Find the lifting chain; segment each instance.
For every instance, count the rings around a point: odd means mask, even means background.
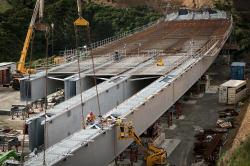
[[[43,151],[44,149],[43,161],[43,165],[46,165],[45,157],[46,143],[46,118],[47,102],[47,84],[48,68],[48,48],[50,35],[49,28],[47,28],[46,31],[45,35],[46,41],[46,65],[45,69],[46,71],[45,86],[45,106],[44,121],[44,147]]]
[[[79,59],[80,55],[79,55],[78,40],[77,27],[75,24],[74,26],[76,38],[76,44],[77,52],[78,66],[79,81],[80,89],[81,102],[82,116],[81,129],[85,129],[84,116],[83,109],[82,94],[81,83],[80,70],[80,66]]]
[[[90,52],[92,60],[93,69],[94,77],[95,85],[97,96],[98,105],[99,113],[100,120],[101,126],[101,130],[103,130],[103,125],[102,121],[100,108],[99,99],[98,91],[97,87],[96,78],[94,65],[94,61],[92,53],[91,38],[90,35],[90,29],[89,25],[87,25],[87,29],[89,37],[90,50],[91,52]]]
[[[35,34],[34,28],[32,31],[31,38],[31,46],[30,59],[29,66],[29,70],[28,74],[29,72],[28,81],[27,89],[26,104],[26,111],[24,113],[24,117],[23,132],[23,136],[22,147],[21,162],[22,164],[24,161],[24,143],[25,139],[26,125],[26,112],[30,111],[28,109],[28,100],[29,94],[28,96],[29,92],[30,79],[31,69],[32,55],[33,49],[33,45]]]

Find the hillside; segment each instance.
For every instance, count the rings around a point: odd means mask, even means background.
[[[118,7],[126,7],[126,8],[138,6],[147,6],[158,12],[164,13],[165,12],[165,8],[164,8],[167,4],[171,4],[173,6],[185,6],[191,9],[200,9],[201,6],[208,6],[208,5],[215,8],[214,3],[219,2],[223,3],[226,2],[230,2],[233,6],[233,8],[237,11],[249,11],[250,9],[250,5],[249,1],[245,0],[83,0],[86,2],[92,2],[96,4],[111,5],[109,6]]]
[[[12,6],[6,1],[8,0],[0,0],[0,13],[3,13],[7,10],[12,8]]]
[[[83,0],[87,2],[89,2],[90,1],[97,4],[109,5],[115,7],[126,7],[126,8],[138,6],[147,6],[158,12],[164,13],[165,9],[164,7],[169,3],[173,6],[186,6],[189,8],[194,8],[198,9],[199,8],[203,5],[203,6],[207,6],[208,5],[213,6],[213,1],[215,0]]]
[[[91,38],[92,42],[95,42],[141,26],[153,21],[163,16],[163,15],[152,11],[145,7],[136,7],[128,9],[122,8],[117,8],[89,3],[82,3],[83,17],[90,22],[91,34]],[[22,49],[36,0],[28,0],[24,1],[14,0],[9,0],[10,4],[14,7],[1,14],[0,15],[0,62],[9,61],[18,61],[20,58],[20,52]],[[59,51],[66,49],[73,49],[76,47],[75,42],[75,34],[73,22],[78,18],[77,9],[77,0],[52,0],[50,1],[45,1],[44,21],[50,26],[53,22],[55,26],[54,31],[54,53],[59,56]],[[44,32],[37,31],[35,35],[33,56],[33,60],[45,57],[45,51],[46,46]],[[86,27],[78,27],[79,41],[79,45],[82,46],[89,43],[87,33]],[[52,47],[51,49],[52,42],[50,37],[49,54],[51,57]],[[30,52],[28,51],[28,56]]]

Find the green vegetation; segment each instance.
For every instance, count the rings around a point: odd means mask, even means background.
[[[238,148],[236,152],[231,159],[231,163],[230,166],[249,166],[250,164],[250,139],[248,138],[246,142],[242,145],[239,147]]]
[[[250,12],[242,12],[238,11],[236,12],[232,6],[232,5],[229,0],[226,0],[223,4],[221,1],[217,1],[213,4],[215,5],[216,9],[225,11],[229,14],[232,15],[234,23],[234,30],[236,30],[236,41],[238,45],[238,51],[234,52],[233,54],[234,60],[237,60],[246,59],[246,55],[248,55],[248,59],[250,58],[249,54],[250,50],[250,31],[249,33],[250,27],[249,29],[250,23]],[[231,34],[230,38],[233,39]]]
[[[7,10],[12,8],[12,6],[6,1],[8,0],[0,0],[0,13],[3,13]]]
[[[82,10],[82,14],[85,19],[90,22],[91,36],[92,43],[115,35],[141,26],[153,21],[163,16],[164,15],[153,12],[142,6],[128,9],[124,8],[115,8],[108,6],[92,4],[93,3],[83,3]],[[36,0],[7,0],[14,7],[0,14],[0,62],[7,61],[18,61],[20,58],[20,52],[22,49]],[[75,34],[73,22],[78,18],[77,9],[77,0],[51,0],[49,1],[45,1],[44,21],[48,24],[54,23],[55,27],[53,32],[54,40],[54,54],[59,56],[59,51],[66,49],[64,48],[73,49],[76,47],[75,42]],[[46,49],[45,33],[40,31],[36,31],[33,50],[33,60],[39,59],[45,57]],[[79,27],[78,29],[79,47],[89,43],[87,33],[86,27]],[[52,50],[52,42],[50,37],[49,53],[50,57]],[[27,62],[30,51],[28,51]]]
[[[226,11],[231,10],[231,2],[229,0],[225,0],[225,2],[223,3],[220,1],[215,1],[214,6],[217,8],[215,9],[222,10]]]

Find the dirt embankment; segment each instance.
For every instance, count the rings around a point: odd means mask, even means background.
[[[215,0],[92,0],[90,1],[97,4],[99,4],[108,5],[116,7],[126,7],[145,6],[151,7],[153,9],[158,12],[162,12],[162,14],[165,10],[164,8],[167,4],[171,4],[173,6],[185,6],[189,8],[193,8],[198,9],[202,6],[209,6],[207,5],[213,6],[213,1]],[[90,0],[85,0],[83,1],[89,2]],[[223,2],[225,1],[223,0],[222,0]]]
[[[219,163],[218,165],[221,166],[226,166],[230,165],[230,163],[231,159],[236,152],[238,147],[244,143],[250,135],[250,102],[248,97],[248,101],[245,102],[245,106],[242,108],[242,112],[240,112],[240,116],[238,118],[237,116],[238,126],[235,130],[232,130],[230,134],[226,144],[225,145],[226,151]]]

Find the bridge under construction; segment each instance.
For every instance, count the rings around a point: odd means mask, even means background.
[[[120,117],[126,121],[133,121],[134,131],[140,135],[174,104],[206,71],[216,58],[230,34],[232,29],[232,17],[227,15],[225,12],[208,10],[201,13],[188,12],[184,14],[180,12],[169,14],[166,18],[158,20],[153,24],[144,27],[139,31],[108,40],[109,42],[98,42],[93,45],[94,49],[92,53],[94,57],[95,66],[95,74],[99,81],[97,87],[99,95],[100,107],[101,115],[105,118],[109,118],[115,120]],[[133,140],[119,141],[118,139],[117,128],[114,124],[106,125],[101,130],[100,121],[96,120],[94,124],[88,126],[85,130],[81,128],[82,117],[81,116],[81,105],[82,103],[85,117],[91,110],[94,114],[98,115],[97,95],[95,90],[93,78],[93,71],[91,59],[85,57],[81,57],[80,65],[81,69],[80,78],[78,74],[77,61],[72,58],[72,61],[51,69],[48,72],[48,94],[55,92],[57,87],[64,86],[66,101],[48,110],[46,114],[42,113],[27,120],[29,128],[29,146],[30,150],[37,148],[43,144],[44,128],[46,122],[46,165],[79,165],[80,162],[84,165],[107,165],[134,141]],[[45,96],[45,72],[41,72],[31,77],[30,81],[29,100],[33,102]],[[43,165],[43,153],[41,153],[25,162],[24,165]],[[28,79],[24,77],[21,81],[21,100],[26,101],[26,96]],[[163,59],[163,66],[157,66],[157,59]],[[81,92],[79,83],[81,80]],[[43,116],[47,116],[46,121]],[[81,103],[81,95],[83,102]]]

